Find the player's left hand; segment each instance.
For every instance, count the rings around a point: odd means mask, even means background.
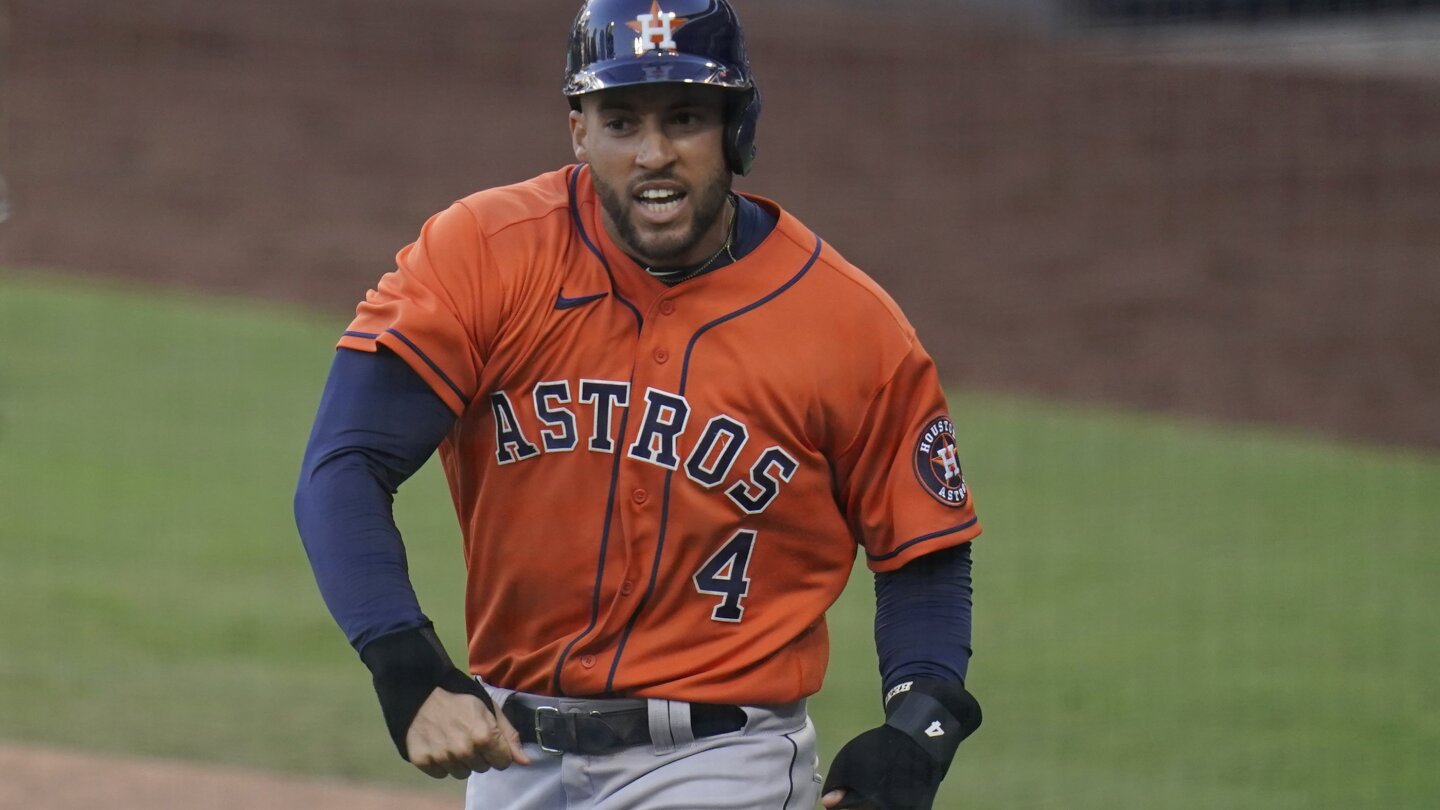
[[[827,810],[931,810],[935,796],[960,743],[981,724],[979,702],[959,683],[929,679],[916,679],[898,687],[886,708],[886,724],[862,733],[842,747],[833,760],[823,788],[822,803]]]
[[[822,806],[828,810],[833,810],[837,808],[841,810],[884,810],[878,806],[868,802],[856,794],[852,794],[842,790],[827,792],[822,798]]]
[[[881,726],[862,733],[842,747],[832,762],[824,787],[823,805],[831,810],[930,810],[945,771],[914,742],[898,730],[889,726]]]
[[[828,810],[839,808],[846,810],[853,808],[860,810],[878,810],[875,805],[867,803],[857,805],[846,801],[850,794],[843,790],[837,790],[826,793],[821,800],[822,806]]]

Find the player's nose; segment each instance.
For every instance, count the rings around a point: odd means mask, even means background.
[[[657,169],[668,165],[675,160],[674,144],[668,136],[664,128],[657,123],[651,123],[643,128],[636,157],[637,166],[649,170]]]

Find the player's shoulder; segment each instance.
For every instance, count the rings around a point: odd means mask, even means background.
[[[485,284],[504,289],[515,280],[556,264],[557,250],[565,244],[569,226],[567,168],[541,175],[522,182],[482,190],[461,198],[431,217],[422,228],[418,240],[402,250],[396,260],[415,271],[421,265],[458,288],[470,286],[483,276]]]
[[[450,209],[455,215],[468,214],[474,226],[485,238],[490,239],[511,231],[545,230],[567,222],[569,199],[568,179],[570,167],[548,172],[524,181],[477,191],[457,201]]]
[[[855,308],[868,312],[874,317],[890,323],[902,331],[909,332],[913,329],[902,309],[889,293],[870,275],[848,260],[827,242],[816,263],[821,269],[820,277],[837,287],[836,294]]]
[[[821,304],[829,315],[827,319],[834,323],[866,324],[893,332],[907,340],[914,332],[913,327],[896,301],[873,277],[849,260],[833,245],[792,215],[782,209],[777,229],[781,236],[813,249],[818,239],[820,249],[806,275],[805,281],[808,298]]]

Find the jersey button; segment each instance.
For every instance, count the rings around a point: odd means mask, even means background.
[[[644,504],[648,499],[648,494],[645,489],[637,488],[632,493],[632,499],[635,504]]]
[[[634,591],[634,586],[632,582],[627,580],[622,583],[620,591],[622,595],[629,595]]]
[[[653,357],[658,364],[663,364],[667,362],[669,358],[669,354],[667,350],[663,348],[657,348],[654,352]]]
[[[580,662],[584,668],[592,668],[595,664],[596,660],[594,656],[589,654],[581,656]]]
[[[675,312],[676,306],[672,300],[668,300],[661,301],[660,308],[660,312],[664,315],[671,315]]]

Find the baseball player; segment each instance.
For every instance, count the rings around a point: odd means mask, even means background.
[[[386,725],[399,754],[429,776],[467,778],[468,809],[813,808],[929,808],[961,741],[980,724],[979,706],[963,685],[970,652],[970,542],[980,531],[936,369],[899,308],[876,284],[776,202],[731,190],[732,176],[750,171],[761,104],[736,14],[726,0],[589,0],[571,32],[564,86],[576,163],[516,185],[473,193],[431,218],[363,302],[339,341],[295,494],[297,523],[325,602],[372,675]],[[862,551],[876,576],[876,634],[885,721],[842,747],[822,783],[805,698],[821,689],[829,647],[824,617]],[[462,531],[466,564],[467,672],[453,665],[412,591],[390,498],[438,446]]]

